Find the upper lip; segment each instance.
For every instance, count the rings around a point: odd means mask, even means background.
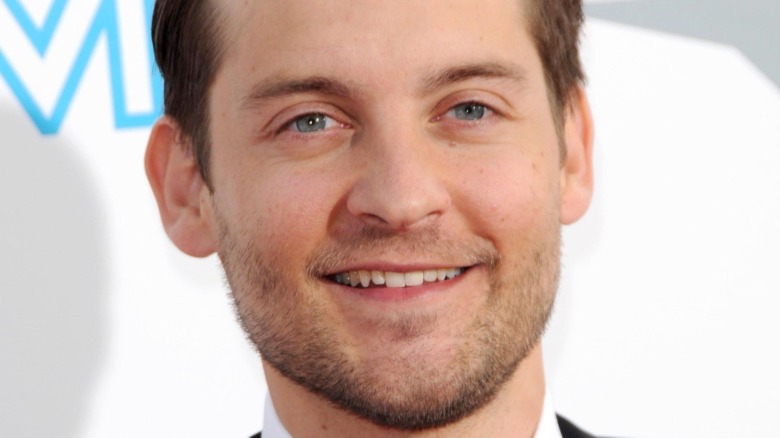
[[[374,262],[370,263],[356,263],[330,271],[324,276],[329,276],[352,271],[368,271],[391,272],[403,273],[430,270],[458,268],[466,268],[471,267],[467,264],[453,263],[421,263],[401,264],[382,262]]]

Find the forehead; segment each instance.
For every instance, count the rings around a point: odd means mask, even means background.
[[[318,0],[229,0],[217,3],[228,19],[230,27],[234,36],[250,28],[262,26],[270,31],[279,30],[288,35],[310,30],[313,24],[321,31],[324,24],[336,28],[347,27],[356,31],[361,30],[367,34],[385,30],[406,28],[414,32],[416,25],[435,30],[452,24],[465,25],[486,21],[499,22],[502,18],[517,19],[522,17],[521,9],[526,1],[518,0]]]
[[[317,1],[295,0],[235,1],[220,3],[225,19],[222,23],[226,46],[220,70],[227,68],[234,80],[239,76],[251,81],[251,76],[317,74],[337,75],[346,80],[371,80],[371,86],[396,83],[407,74],[422,75],[422,70],[459,63],[496,62],[533,63],[535,54],[528,32],[527,17],[519,0],[321,0]]]

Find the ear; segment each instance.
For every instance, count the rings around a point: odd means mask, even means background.
[[[565,224],[570,224],[578,220],[587,210],[590,204],[593,192],[593,164],[592,157],[594,132],[592,115],[585,91],[581,88],[576,91],[575,97],[567,112],[564,127],[564,139],[566,150],[566,155],[561,170],[561,221]]]
[[[203,180],[189,143],[185,141],[178,125],[171,117],[163,116],[154,126],[151,132],[145,157],[145,165],[146,173],[156,199],[164,228],[172,242],[184,253],[197,257],[205,257],[215,252],[217,240],[213,219],[211,192]]]

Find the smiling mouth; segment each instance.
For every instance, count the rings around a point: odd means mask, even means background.
[[[461,275],[465,272],[467,268],[446,268],[442,269],[435,269],[405,272],[404,273],[387,271],[375,271],[361,270],[344,272],[328,276],[328,279],[339,284],[356,288],[382,287],[391,288],[398,288],[418,286],[428,283],[440,282],[452,279]]]

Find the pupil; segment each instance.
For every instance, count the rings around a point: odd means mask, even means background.
[[[468,103],[470,104],[465,104],[455,109],[456,116],[461,119],[468,120],[478,120],[484,117],[485,109],[482,105],[474,103]]]
[[[313,132],[327,128],[326,127],[326,119],[324,115],[318,114],[314,114],[312,115],[304,116],[299,119],[295,122],[296,127],[299,132]]]

